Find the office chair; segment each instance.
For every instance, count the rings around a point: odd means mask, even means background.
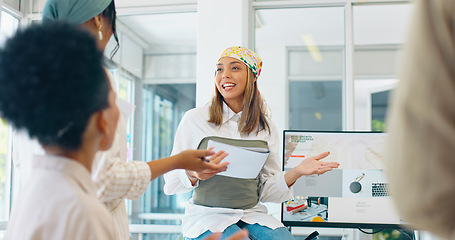
[[[317,240],[318,238],[319,232],[317,231],[313,231],[315,232],[312,232],[309,236],[304,239],[306,240]]]

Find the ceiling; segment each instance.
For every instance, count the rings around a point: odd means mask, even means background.
[[[178,13],[126,16],[119,16],[117,19],[149,44],[148,52],[157,53],[168,52],[195,52],[197,35],[197,14],[195,13]]]
[[[132,7],[157,6],[155,5],[169,5],[182,4],[193,3],[197,3],[197,0],[115,0],[115,4],[117,8]]]
[[[149,53],[190,52],[196,52],[197,34],[197,1],[181,0],[116,0],[119,22],[133,32],[150,46],[145,52]],[[256,11],[256,46],[267,45],[276,45],[295,46],[304,45],[303,36],[311,35],[318,45],[344,45],[345,40],[344,31],[344,16],[345,12],[343,7],[322,7],[320,8],[269,9]],[[392,5],[364,5],[355,6],[353,10],[353,39],[355,45],[394,44],[400,44],[404,41],[407,22],[411,8],[411,4],[396,4]]]
[[[184,52],[195,52],[196,47],[197,29],[197,0],[116,0],[116,5],[118,17],[118,21],[125,27],[135,33],[137,37],[141,38],[141,41],[145,41],[149,46],[145,53],[152,53],[157,54],[161,53]]]

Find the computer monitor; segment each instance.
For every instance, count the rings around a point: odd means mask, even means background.
[[[334,227],[376,229],[387,229],[408,228],[406,223],[402,221],[394,204],[388,188],[388,182],[383,170],[384,146],[387,134],[379,132],[348,132],[334,131],[330,132],[291,130],[284,130],[283,141],[283,170],[287,171],[298,165],[304,158],[329,151],[330,155],[323,160],[340,162],[339,168],[320,175],[301,176],[293,186],[293,199],[282,204],[281,218],[284,225],[291,226]]]

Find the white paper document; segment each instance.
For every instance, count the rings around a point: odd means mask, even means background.
[[[226,161],[230,163],[227,168],[227,171],[219,173],[217,174],[220,175],[227,176],[231,177],[249,179],[256,178],[263,166],[269,154],[268,149],[260,148],[239,147],[214,141],[209,139],[208,143],[207,148],[214,147],[213,151],[217,152],[222,150],[230,154],[221,161],[226,163]]]

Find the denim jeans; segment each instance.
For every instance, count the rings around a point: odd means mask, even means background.
[[[262,226],[258,224],[248,224],[243,222],[242,220],[237,223],[232,225],[225,229],[220,240],[224,240],[228,237],[236,232],[241,229],[247,229],[249,232],[249,238],[253,240],[294,240],[294,238],[290,232],[284,227],[281,227],[274,230],[265,226]],[[209,236],[212,232],[208,230],[196,238],[189,238],[185,237],[184,240],[202,240]]]

